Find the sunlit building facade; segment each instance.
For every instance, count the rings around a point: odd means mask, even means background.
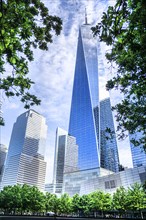
[[[89,176],[89,172],[85,171],[79,172],[73,172],[71,176],[71,174],[66,174],[65,176],[64,189],[63,193],[64,192],[68,193],[71,197],[77,193],[82,196],[83,195],[88,194],[97,190],[103,191],[103,192],[112,194],[116,192],[116,190],[120,187],[124,187],[126,190],[129,186],[130,187],[136,183],[143,184],[145,183],[146,177],[146,167],[144,166],[139,166],[141,167],[129,168],[124,170],[120,172],[114,173],[113,174],[111,170],[108,174],[108,172],[102,168],[98,168],[101,169],[98,175],[98,169],[92,169]]]
[[[116,172],[118,171],[119,161],[117,144],[115,136],[112,140],[106,140],[106,127],[110,128],[115,134],[115,131],[110,102],[109,98],[104,100],[99,103],[99,92],[98,71],[100,71],[98,68],[98,57],[99,53],[98,48],[99,48],[98,43],[96,38],[94,38],[91,29],[91,25],[86,24],[81,26],[79,30],[79,34],[77,50],[76,63],[73,88],[71,108],[70,117],[69,130],[69,134],[73,135],[76,139],[78,146],[78,166],[79,170],[92,169],[101,167]]]
[[[95,118],[94,109],[95,107],[99,108],[98,75],[97,52],[97,40],[93,38],[91,30],[91,26],[86,24],[81,26],[79,30],[79,34],[77,50],[76,62],[74,80],[72,98],[70,117],[69,128],[69,134],[75,137],[78,145],[79,146],[78,151],[78,166],[79,170],[90,169],[100,167],[100,157],[99,134],[99,117],[97,121]]]
[[[46,169],[46,163],[44,160],[45,149],[47,132],[47,128],[45,118],[41,115],[33,110],[29,110],[19,116],[14,124],[11,136],[6,163],[3,180],[2,183],[2,187],[9,185],[21,184],[25,184],[37,186],[40,190],[44,190],[45,179]]]
[[[7,147],[5,145],[1,144],[0,145],[0,183],[1,183],[3,175],[4,167],[7,154]]]
[[[56,138],[55,151],[54,170],[53,182],[54,188],[54,193],[59,194],[63,193],[62,192],[62,187],[63,183],[64,173],[73,172],[78,170],[77,166],[78,162],[78,147],[76,144],[76,139],[72,136],[68,135],[67,131],[64,130],[58,127],[56,131]]]

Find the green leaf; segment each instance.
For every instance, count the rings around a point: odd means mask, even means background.
[[[16,64],[16,60],[13,56],[12,58],[11,56],[10,61],[12,64]]]
[[[27,93],[33,83],[30,79],[26,77],[29,72],[29,62],[33,61],[34,57],[32,47],[36,49],[38,48],[42,50],[48,50],[48,43],[53,43],[53,38],[55,34],[60,34],[62,27],[62,22],[60,18],[55,16],[50,16],[48,8],[46,8],[42,0],[31,0],[31,5],[29,0],[22,1],[14,0],[10,1],[1,1],[2,10],[4,10],[0,12],[0,18],[2,17],[0,32],[1,32],[0,39],[0,58],[1,56],[0,65],[0,69],[3,74],[3,79],[1,83],[1,88],[7,96],[19,96],[21,101],[24,102],[24,107],[28,108],[32,105],[36,104],[36,105],[40,104],[40,101],[35,95]],[[7,78],[6,68],[4,67],[8,65],[12,66],[13,70]],[[36,22],[37,19],[40,22]]]
[[[3,28],[1,31],[2,35],[6,34],[5,33],[5,30]]]

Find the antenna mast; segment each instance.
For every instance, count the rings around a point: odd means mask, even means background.
[[[88,24],[87,20],[87,16],[86,7],[85,8],[85,24],[87,25]]]

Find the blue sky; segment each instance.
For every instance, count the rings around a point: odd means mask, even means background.
[[[88,23],[95,24],[99,21],[103,11],[106,9],[107,1],[109,5],[114,5],[114,0],[42,0],[48,8],[51,15],[56,15],[61,17],[63,21],[63,29],[61,35],[54,38],[54,42],[49,45],[49,50],[46,52],[37,50],[34,54],[35,59],[29,66],[30,71],[29,75],[36,84],[32,87],[32,92],[42,100],[41,105],[33,108],[43,115],[46,119],[48,127],[48,135],[46,149],[46,155],[45,159],[47,162],[47,169],[46,182],[50,182],[52,180],[55,138],[56,129],[58,126],[66,130],[68,129],[69,116],[73,82],[75,63],[78,34],[79,25],[83,25],[85,18],[85,7],[86,7],[88,19]],[[2,93],[2,97],[3,107],[2,105],[3,116],[5,120],[5,126],[1,128],[1,138],[0,142],[8,146],[13,125],[19,115],[25,111],[22,104],[15,98],[7,100]],[[100,44],[101,51],[99,68],[103,70],[99,76],[100,100],[109,96],[105,89],[106,80],[112,76],[113,72],[106,63],[104,52],[106,48],[104,44]],[[118,143],[121,163],[126,166],[131,167],[130,150],[127,141]],[[120,99],[117,90],[112,93],[112,103],[116,103]]]

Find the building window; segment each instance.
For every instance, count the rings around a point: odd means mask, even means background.
[[[115,181],[113,180],[111,180],[110,183],[111,188],[115,188],[116,186]]]
[[[110,189],[110,183],[111,182],[107,181],[105,183],[105,189]]]
[[[106,181],[105,184],[105,189],[117,188],[116,187],[115,180],[110,180],[112,181]]]

